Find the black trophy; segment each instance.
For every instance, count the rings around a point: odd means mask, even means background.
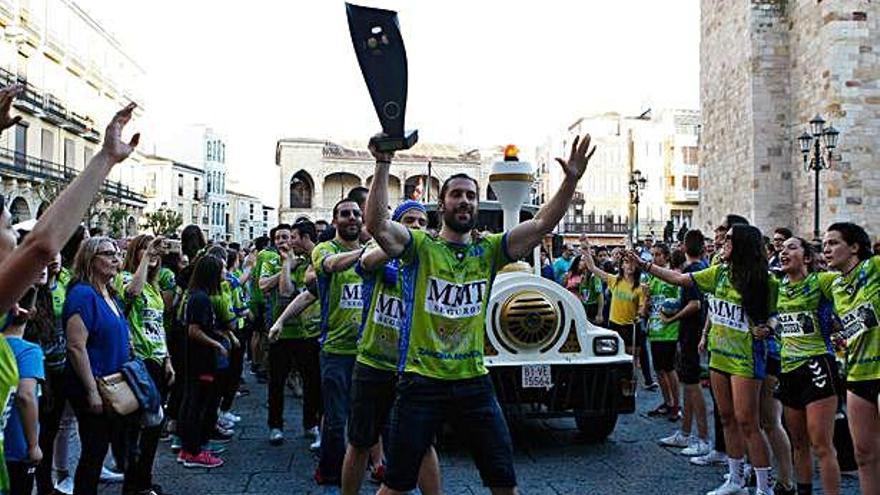
[[[404,127],[407,93],[407,59],[396,12],[387,10],[365,7],[346,3],[347,16],[353,44],[358,61],[385,136],[371,137],[370,144],[380,151],[389,152],[411,148],[418,140],[417,130],[405,131]]]

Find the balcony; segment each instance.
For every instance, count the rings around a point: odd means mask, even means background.
[[[45,113],[42,118],[56,125],[60,126],[68,121],[68,114],[67,110],[58,98],[48,92],[43,95],[44,99],[43,106]]]
[[[62,127],[78,135],[82,135],[90,128],[89,119],[73,111],[70,111],[66,122],[62,124]]]
[[[53,181],[66,185],[76,177],[77,171],[56,163],[34,157],[5,148],[0,148],[0,174],[23,180]],[[120,182],[105,180],[100,192],[106,196],[141,207],[146,206],[146,198]]]
[[[674,188],[676,189],[667,190],[666,197],[668,202],[676,204],[697,204],[699,201],[699,190],[688,190],[680,188]]]
[[[604,222],[565,222],[563,226],[565,234],[580,234],[603,235],[627,235],[629,231],[629,227],[627,223]]]

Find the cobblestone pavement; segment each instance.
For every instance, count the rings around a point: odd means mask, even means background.
[[[720,484],[725,469],[720,467],[694,467],[675,450],[659,447],[655,440],[674,431],[674,425],[663,419],[650,419],[644,413],[657,404],[660,396],[657,392],[639,391],[638,413],[620,417],[616,429],[605,443],[589,444],[579,441],[573,420],[565,419],[520,422],[511,425],[516,445],[515,461],[521,494],[652,494],[656,493],[701,494]],[[172,495],[239,494],[312,494],[337,493],[332,489],[318,487],[311,479],[317,458],[308,450],[308,440],[303,437],[299,420],[302,404],[288,392],[285,415],[287,422],[286,439],[282,446],[270,446],[267,439],[265,385],[258,384],[249,376],[250,395],[237,399],[234,410],[244,418],[227,453],[223,454],[226,464],[216,470],[187,470],[176,463],[167,443],[161,443],[155,470],[157,482]],[[452,442],[440,451],[443,484],[447,495],[487,493],[469,456],[461,447]],[[858,493],[857,479],[845,475],[843,493]],[[101,494],[119,494],[120,485],[103,485]],[[375,494],[376,485],[365,483],[361,494]]]

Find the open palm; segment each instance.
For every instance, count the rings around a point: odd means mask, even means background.
[[[12,117],[10,113],[12,102],[17,96],[23,92],[24,88],[21,84],[16,84],[1,88],[0,89],[0,131],[2,131],[13,126],[21,120],[21,116]]]
[[[588,163],[597,148],[594,146],[590,149],[591,140],[591,136],[587,134],[582,137],[576,136],[572,144],[570,156],[568,160],[560,158],[556,158],[557,162],[562,166],[565,176],[577,179],[581,178],[585,172]]]
[[[133,151],[138,144],[140,137],[139,133],[134,134],[129,142],[124,142],[121,137],[122,131],[126,124],[130,121],[133,111],[136,107],[136,103],[130,103],[116,114],[106,128],[104,139],[103,150],[112,165],[125,160]]]

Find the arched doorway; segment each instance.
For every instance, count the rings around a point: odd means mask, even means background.
[[[389,197],[389,202],[393,206],[403,201],[401,189],[401,182],[399,178],[393,175],[389,175],[388,187]],[[371,187],[373,176],[367,178],[366,185],[367,189]]]
[[[291,178],[289,186],[289,206],[292,208],[303,208],[308,209],[312,208],[312,202],[314,187],[314,182],[311,176],[305,170],[300,170],[294,174]]]
[[[16,224],[28,220],[32,219],[30,208],[26,200],[22,197],[16,197],[11,203],[9,208],[11,216],[12,224]]]
[[[327,208],[332,208],[339,200],[344,199],[350,190],[361,185],[361,181],[359,177],[353,174],[341,172],[327,175],[324,180],[323,189],[323,206]]]
[[[440,181],[435,177],[431,177],[430,182],[430,192],[426,186],[429,183],[427,175],[418,175],[407,178],[405,183],[404,192],[405,199],[417,199],[423,202],[435,202],[439,199]]]

